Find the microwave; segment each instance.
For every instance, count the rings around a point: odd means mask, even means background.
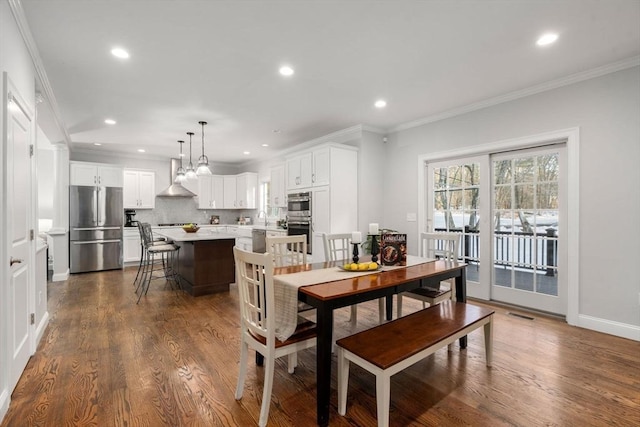
[[[300,216],[311,217],[311,192],[302,192],[300,193],[292,193],[287,196],[287,207],[289,216],[302,217]]]

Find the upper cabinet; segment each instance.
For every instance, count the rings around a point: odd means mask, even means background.
[[[223,193],[224,198],[223,207],[227,209],[234,209],[239,208],[237,204],[237,198],[236,187],[237,189],[236,180],[236,176],[223,176]]]
[[[199,209],[220,209],[224,207],[224,177],[220,175],[206,175],[198,177],[198,197]]]
[[[285,176],[285,164],[276,166],[272,167],[270,173],[270,196],[269,205],[272,207],[287,207],[286,199]]]
[[[149,171],[125,169],[123,174],[124,178],[123,195],[124,200],[123,207],[129,209],[151,209],[155,208],[155,172]]]
[[[257,208],[256,197],[258,181],[257,174],[246,172],[248,173],[243,173],[236,176],[236,190],[238,207],[244,209],[253,209]]]
[[[70,185],[90,186],[123,187],[123,168],[118,166],[94,163],[80,162],[70,162]]]
[[[357,170],[357,151],[354,147],[332,144],[296,154],[288,158],[286,162],[286,190],[290,192],[301,189],[321,186],[339,182],[342,175],[351,175],[348,171],[344,170],[345,167],[352,170]]]

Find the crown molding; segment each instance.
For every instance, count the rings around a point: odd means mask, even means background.
[[[57,126],[64,137],[64,141],[68,146],[71,142],[71,139],[61,115],[59,107],[47,75],[37,46],[33,38],[22,7],[21,0],[8,0],[8,3],[17,25],[23,40],[31,57],[35,71],[39,79],[44,96],[48,101],[52,111]]]
[[[453,109],[393,127],[388,131],[393,132],[397,132],[442,120],[500,104],[576,83],[594,78],[640,65],[640,55],[589,70],[577,73],[537,85],[521,90],[512,92],[475,103]]]

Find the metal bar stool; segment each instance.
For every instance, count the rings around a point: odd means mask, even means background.
[[[140,257],[138,270],[135,278],[133,282],[133,286],[136,286],[136,283],[138,283],[138,279],[142,277],[141,274],[143,270],[143,265],[145,258],[145,249],[143,231],[141,222],[137,222],[137,225],[140,236]],[[152,243],[153,245],[166,244],[166,238],[162,237],[154,237]]]
[[[147,223],[141,224],[143,247],[143,255],[142,270],[139,282],[136,288],[136,292],[139,291],[137,303],[139,303],[142,294],[147,294],[151,281],[155,279],[164,279],[175,284],[177,290],[180,288],[180,283],[176,268],[179,256],[179,251],[180,247],[175,245],[166,243],[162,244],[154,243],[151,226]],[[161,272],[161,275],[154,274],[154,272]]]

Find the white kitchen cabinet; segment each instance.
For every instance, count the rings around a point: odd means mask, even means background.
[[[223,176],[223,207],[227,209],[237,209],[237,195],[236,176]]]
[[[321,186],[333,184],[341,182],[343,176],[348,179],[353,175],[352,171],[357,169],[357,152],[355,148],[347,146],[342,146],[334,144],[319,147],[301,154],[294,155],[287,159],[286,166],[287,169],[286,174],[287,179],[286,184],[286,190],[289,192]],[[350,184],[350,180],[344,183]]]
[[[141,255],[141,242],[139,232],[137,229],[126,229],[125,227],[123,234],[123,263],[134,262],[139,262]]]
[[[287,205],[286,197],[285,178],[285,168],[284,164],[272,167],[270,173],[271,180],[270,181],[270,196],[269,205],[272,207],[286,207]]]
[[[123,190],[124,208],[131,209],[151,209],[155,208],[155,172],[138,170],[125,169],[123,174],[124,180]]]
[[[243,173],[236,176],[236,187],[237,207],[243,209],[256,209],[257,177],[257,173]]]
[[[313,161],[311,152],[306,152],[287,159],[286,164],[287,190],[295,190],[300,188],[311,187],[312,185],[312,169]]]
[[[250,172],[232,176],[223,176],[223,193],[224,202],[223,204],[225,209],[256,209],[257,173],[248,173]]]
[[[311,191],[312,201],[312,226],[311,230],[312,242],[312,253],[314,262],[324,262],[324,252],[323,233],[331,234],[331,202],[330,198],[331,194],[329,186],[317,187]],[[350,230],[346,230],[340,231],[344,233],[358,229],[355,227]],[[355,213],[355,209],[352,213],[356,222]]]
[[[103,164],[83,162],[70,162],[70,185],[91,186],[123,187],[123,168],[116,166]]]
[[[211,175],[209,176],[199,176],[198,179],[198,209],[220,209],[224,207],[224,176],[220,175]]]

